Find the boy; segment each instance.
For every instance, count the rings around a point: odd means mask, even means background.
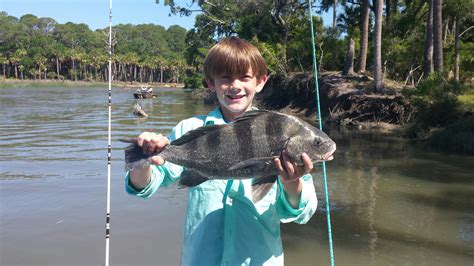
[[[313,168],[310,158],[303,153],[304,167],[299,167],[291,163],[286,155],[279,159],[275,159],[275,166],[279,172],[279,180],[263,199],[254,204],[250,195],[252,179],[234,180],[210,180],[189,189],[184,228],[184,241],[181,261],[181,265],[283,265],[283,252],[280,233],[280,222],[289,222],[306,223],[315,212],[317,203],[312,177],[308,174]],[[188,131],[209,124],[223,124],[233,122],[237,116],[252,109],[252,104],[255,94],[261,91],[267,79],[265,62],[258,50],[246,41],[235,37],[230,37],[222,40],[211,49],[205,61],[204,70],[209,90],[216,93],[220,105],[206,116],[198,116],[181,121],[172,131],[167,139],[160,134],[145,132],[138,137],[138,145],[142,147],[145,153],[152,154],[162,150],[170,141],[179,138]],[[154,165],[143,168],[134,168],[126,175],[126,189],[128,193],[141,197],[147,198],[154,194],[158,188],[166,186],[178,180],[184,168],[165,161],[158,156],[152,157]]]

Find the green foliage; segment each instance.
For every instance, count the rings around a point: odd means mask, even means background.
[[[204,75],[199,73],[195,73],[190,76],[184,79],[184,88],[195,90],[204,88]]]
[[[65,24],[60,24],[50,18],[39,18],[31,14],[24,15],[20,19],[10,16],[5,12],[0,12],[0,35],[2,39],[0,46],[1,74],[5,73],[6,78],[31,79],[46,78],[55,78],[75,80],[105,80],[108,64],[108,38],[107,33],[108,29],[93,31],[85,24],[77,24],[69,22]],[[158,25],[144,24],[135,26],[131,25],[118,25],[113,28],[116,44],[113,48],[114,71],[115,80],[134,81],[144,82],[161,80],[163,75],[163,82],[180,80],[186,66],[182,64],[186,47],[185,40],[186,30],[178,25],[171,26],[167,29]],[[56,71],[59,67],[59,75]]]
[[[445,128],[441,130],[434,132],[430,138],[429,136],[428,143],[429,145],[438,149],[442,150],[460,152],[474,154],[474,115],[471,113],[459,119]]]
[[[463,111],[461,105],[457,97],[466,90],[466,86],[464,86],[458,82],[452,80],[447,81],[439,74],[435,74],[420,83],[419,86],[412,90],[404,90],[405,95],[409,97],[412,103],[418,111],[415,121],[412,127],[408,129],[407,134],[410,137],[423,139],[429,137],[432,130],[444,127],[451,124],[462,116]]]

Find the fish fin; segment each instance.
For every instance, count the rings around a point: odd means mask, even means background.
[[[270,164],[274,162],[272,161],[279,156],[274,156],[272,157],[268,157],[254,158],[240,162],[230,167],[228,170],[232,171],[244,169],[245,168],[251,170],[262,170]]]
[[[182,187],[193,187],[198,185],[204,182],[209,180],[209,178],[204,176],[200,173],[197,171],[190,169],[185,169],[181,174],[181,176],[179,180],[179,186]]]
[[[179,138],[171,142],[170,145],[173,145],[178,146],[188,142],[199,137],[207,134],[219,128],[225,126],[223,125],[206,125],[193,130],[189,131]]]
[[[142,165],[143,166],[150,162],[147,160],[150,156],[144,153],[142,148],[138,146],[137,141],[136,139],[130,139],[132,138],[128,139],[120,139],[121,142],[131,143],[130,144],[129,146],[125,148],[125,166],[126,170],[129,170],[136,166]]]
[[[278,176],[276,175],[272,175],[264,177],[255,179],[254,179],[252,183],[252,199],[254,203],[256,203],[262,199],[270,190],[275,183],[276,180]]]
[[[270,113],[271,113],[271,111],[263,110],[253,110],[245,112],[244,113],[236,117],[234,123],[250,119],[258,116],[263,114]]]

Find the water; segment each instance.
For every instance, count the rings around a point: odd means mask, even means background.
[[[106,88],[26,88],[1,91],[0,144],[0,265],[103,265],[105,252],[105,218],[106,204],[108,100]],[[472,173],[473,157],[450,155],[426,151],[400,139],[386,136],[358,134],[354,132],[330,131],[338,145],[335,160],[327,163],[328,179],[336,265],[474,265],[474,185]],[[156,131],[166,133],[180,120],[198,114],[204,114],[213,109],[180,90],[164,89],[157,91],[159,98],[140,101],[150,118],[138,118],[131,113],[135,101],[131,90],[113,89],[111,225],[111,265],[175,265],[179,263],[181,244],[185,191],[174,188],[165,189],[147,201],[126,195],[123,183],[123,145],[118,138],[135,136],[144,131]],[[317,169],[314,174],[319,203],[318,211],[307,225],[287,224],[282,226],[286,265],[329,265],[329,259],[325,206],[321,173]]]

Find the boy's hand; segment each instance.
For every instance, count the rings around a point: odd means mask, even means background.
[[[305,166],[297,166],[291,162],[289,157],[284,151],[282,155],[282,161],[278,158],[275,159],[275,165],[278,171],[280,176],[280,180],[285,183],[296,181],[304,175],[311,172],[313,169],[313,163],[309,157],[306,153],[302,153],[301,158]]]
[[[300,202],[300,198],[303,187],[303,183],[300,178],[304,175],[312,171],[313,167],[312,161],[306,153],[304,153],[300,156],[305,166],[297,166],[293,163],[291,161],[288,155],[284,151],[282,155],[282,161],[278,158],[275,159],[275,165],[278,171],[280,176],[280,180],[283,186],[285,192],[287,196],[288,201],[293,208],[297,209]]]
[[[138,140],[137,142],[138,146],[142,147],[144,153],[148,155],[151,155],[162,151],[170,142],[168,138],[161,135],[162,134],[157,134],[149,132],[143,132],[143,133],[139,135]],[[150,158],[154,164],[160,165],[164,164],[164,160],[162,157],[158,156],[154,156]]]

